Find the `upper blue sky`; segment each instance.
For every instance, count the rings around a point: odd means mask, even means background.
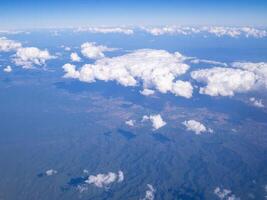
[[[0,28],[26,28],[60,26],[60,27],[69,26],[100,25],[161,25],[165,24],[188,25],[240,25],[263,26],[267,25],[267,0],[187,0],[111,0],[23,0],[0,0],[0,11],[1,15]]]

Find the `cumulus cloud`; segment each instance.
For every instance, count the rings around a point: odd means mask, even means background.
[[[267,63],[265,62],[254,63],[250,62],[236,62],[232,63],[232,65],[233,67],[243,69],[243,70],[251,72],[255,74],[257,81],[257,86],[260,87],[262,86],[263,87],[267,88]]]
[[[212,96],[233,96],[235,92],[245,92],[250,90],[254,88],[257,78],[253,72],[237,69],[229,68],[213,67],[215,68],[203,69],[191,72],[191,77],[199,82],[206,84],[206,86],[200,88],[200,93],[202,94],[206,94]]]
[[[97,59],[105,57],[104,52],[111,51],[117,50],[114,48],[110,48],[106,46],[102,45],[96,45],[96,43],[88,42],[81,44],[81,53],[86,57],[92,59]]]
[[[134,30],[129,28],[121,27],[81,27],[77,29],[76,32],[84,32],[97,33],[101,33],[105,34],[110,33],[118,33],[123,34],[130,35],[134,33]]]
[[[224,200],[240,200],[240,198],[236,197],[232,192],[231,190],[226,189],[222,189],[219,187],[217,187],[214,189],[214,193],[219,199]]]
[[[18,42],[11,40],[10,40],[5,37],[0,37],[0,52],[4,52],[15,51],[22,46],[22,44]]]
[[[57,171],[53,169],[50,169],[45,172],[45,173],[47,176],[51,176],[57,174]]]
[[[201,123],[195,120],[187,120],[189,121],[185,121],[181,124],[185,125],[188,131],[192,131],[195,132],[196,135],[199,135],[205,132],[209,132],[212,133],[213,131],[212,129],[208,128],[207,128]]]
[[[125,124],[132,127],[135,125],[135,120],[129,120],[125,121]]]
[[[146,88],[141,91],[139,92],[143,95],[146,96],[150,96],[154,94],[156,92],[154,90],[148,89]]]
[[[142,121],[147,121],[147,120],[151,121],[153,129],[156,130],[166,125],[166,123],[162,118],[160,114],[156,114],[158,115],[148,115],[150,116],[144,115]]]
[[[217,37],[227,36],[229,37],[236,38],[241,36],[245,37],[262,38],[267,36],[267,31],[263,29],[258,29],[251,27],[237,27],[217,26],[207,26],[199,27],[179,26],[163,26],[159,27],[143,27],[142,29],[151,34],[155,36],[164,35],[166,34],[171,35],[186,35],[201,34],[205,36],[208,35],[213,35]]]
[[[44,65],[47,60],[52,59],[55,57],[49,54],[48,50],[40,50],[39,48],[33,47],[26,47],[24,48],[19,48],[14,56],[13,61],[14,61],[16,65],[22,66],[24,68],[31,68],[35,65]]]
[[[113,183],[117,182],[119,183],[123,181],[124,179],[124,175],[122,171],[118,171],[118,175],[117,173],[110,172],[106,174],[104,174],[90,175],[86,181],[85,182],[89,184],[93,184],[97,187],[103,188],[103,187],[107,188]]]
[[[12,70],[11,66],[7,66],[2,70],[7,73],[13,72],[12,71]]]
[[[68,63],[67,63],[62,66],[62,67],[65,73],[66,74],[62,77],[67,78],[79,78],[80,74],[79,71],[76,70],[76,66],[72,64]]]
[[[70,54],[71,61],[76,62],[80,62],[81,60],[81,59],[77,53],[75,52],[74,52]]]
[[[205,94],[212,96],[233,96],[237,92],[241,93],[260,88],[267,88],[267,63],[263,62],[258,63],[246,62],[235,62],[231,64],[232,68],[215,67],[211,68],[198,70],[191,72],[191,77],[199,82],[206,84],[206,86],[200,88],[200,93]]]
[[[164,50],[142,49],[120,56],[109,58],[103,58],[98,60],[93,64],[85,64],[78,72],[80,77],[68,77],[71,78],[77,78],[81,81],[92,83],[96,80],[109,81],[115,81],[124,86],[138,86],[142,83],[143,89],[155,89],[162,93],[170,92],[178,96],[189,98],[192,96],[193,88],[189,82],[185,81],[176,80],[178,76],[185,74],[189,67],[188,65],[184,63],[185,57],[178,53],[170,53]]]
[[[265,107],[263,103],[262,99],[257,99],[254,97],[253,97],[249,98],[249,99],[253,106],[254,105],[256,107],[262,108]]]
[[[148,190],[146,190],[145,197],[140,200],[154,200],[155,196],[156,189],[155,191],[154,187],[150,184],[147,184]]]

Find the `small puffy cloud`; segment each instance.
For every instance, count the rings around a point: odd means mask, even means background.
[[[147,120],[151,121],[153,129],[156,130],[166,125],[166,123],[162,118],[160,114],[156,114],[158,115],[149,115],[151,116],[144,115],[142,121],[147,121]]]
[[[189,121],[185,121],[181,124],[185,125],[188,131],[192,131],[195,132],[196,135],[199,135],[205,132],[209,132],[212,133],[213,131],[212,129],[208,128],[207,128],[201,123],[195,120],[187,120]]]
[[[79,71],[79,77],[75,77],[82,81],[90,83],[97,80],[108,81],[115,81],[124,86],[139,86],[141,83],[144,89],[143,95],[152,92],[148,90],[155,89],[162,93],[170,92],[178,96],[189,98],[192,96],[192,87],[190,82],[182,81],[177,80],[177,77],[186,73],[189,68],[189,66],[183,62],[186,58],[177,52],[171,53],[164,50],[142,49],[120,56],[109,58],[103,58],[98,60],[93,64],[85,64]]]
[[[57,171],[53,169],[50,169],[45,172],[45,173],[47,176],[51,176],[57,174]]]
[[[11,66],[7,66],[2,70],[7,73],[13,72],[12,71],[12,70]]]
[[[70,54],[71,61],[76,62],[80,62],[81,60],[81,59],[77,53],[75,52],[74,52]]]
[[[86,181],[85,182],[89,184],[93,184],[97,187],[103,188],[103,187],[107,188],[108,187],[113,183],[117,182],[119,183],[123,181],[124,179],[124,175],[122,171],[119,171],[117,175],[117,173],[110,172],[106,174],[104,174],[90,175]]]
[[[11,40],[10,40],[5,37],[0,37],[0,52],[4,52],[15,51],[19,48],[21,48],[22,44],[18,42]]]
[[[147,184],[148,190],[146,190],[145,197],[140,200],[154,200],[155,196],[156,189],[155,191],[154,187],[150,184]]]
[[[86,57],[92,59],[97,59],[105,57],[104,52],[111,51],[113,51],[117,49],[107,47],[107,46],[100,45],[96,45],[96,43],[86,42],[81,45],[81,53]]]
[[[240,198],[236,197],[232,192],[231,190],[226,189],[222,189],[219,187],[217,187],[214,189],[214,193],[219,199],[224,200],[240,200]]]
[[[175,82],[174,81],[171,92],[173,93],[177,96],[181,96],[186,98],[190,98],[192,97],[193,89],[193,88],[190,82],[186,81],[183,81],[179,80]]]
[[[134,33],[134,30],[129,28],[121,27],[81,27],[75,32],[82,32],[97,33],[101,33],[105,34],[112,33],[118,33],[123,34],[130,35]]]
[[[252,104],[253,105],[256,107],[262,108],[265,107],[263,103],[262,99],[256,99],[255,97],[251,97],[250,99],[249,97],[249,100]]]
[[[132,127],[133,126],[135,125],[135,120],[128,120],[124,122],[126,123],[125,124]]]
[[[44,65],[47,60],[52,59],[55,57],[49,54],[48,50],[41,50],[35,47],[26,47],[24,48],[19,48],[14,56],[13,61],[14,61],[16,65],[22,66],[24,68],[31,68],[35,65]]]
[[[247,71],[239,69],[228,68],[214,67],[215,68],[203,69],[191,72],[191,77],[199,82],[206,84],[206,86],[200,88],[200,93],[202,94],[206,94],[212,96],[233,96],[235,92],[246,92],[254,88],[257,78],[255,74],[249,71]]]
[[[154,94],[156,92],[154,90],[148,89],[146,88],[141,91],[139,92],[143,95],[146,96],[150,96]]]
[[[76,66],[72,64],[68,63],[67,63],[62,66],[62,67],[65,73],[66,74],[62,77],[67,78],[79,78],[80,74],[79,71],[76,70]]]

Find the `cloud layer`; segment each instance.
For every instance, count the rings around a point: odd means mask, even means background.
[[[161,27],[143,27],[142,29],[148,33],[149,33],[155,36],[164,35],[166,34],[171,35],[191,35],[195,34],[212,35],[219,37],[226,36],[236,38],[241,36],[244,37],[262,38],[267,36],[267,31],[263,29],[258,29],[251,27],[237,27],[217,26],[207,26],[199,27],[179,26],[165,26]]]

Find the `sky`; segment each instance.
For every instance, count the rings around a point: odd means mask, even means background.
[[[131,25],[137,26],[142,25],[214,25],[267,26],[267,1],[261,0],[223,0],[225,1],[205,0],[200,1],[194,0],[135,0],[53,0],[40,1],[36,0],[1,0],[0,5],[0,27],[8,29],[34,28],[51,27],[60,27],[98,25],[114,26]]]

